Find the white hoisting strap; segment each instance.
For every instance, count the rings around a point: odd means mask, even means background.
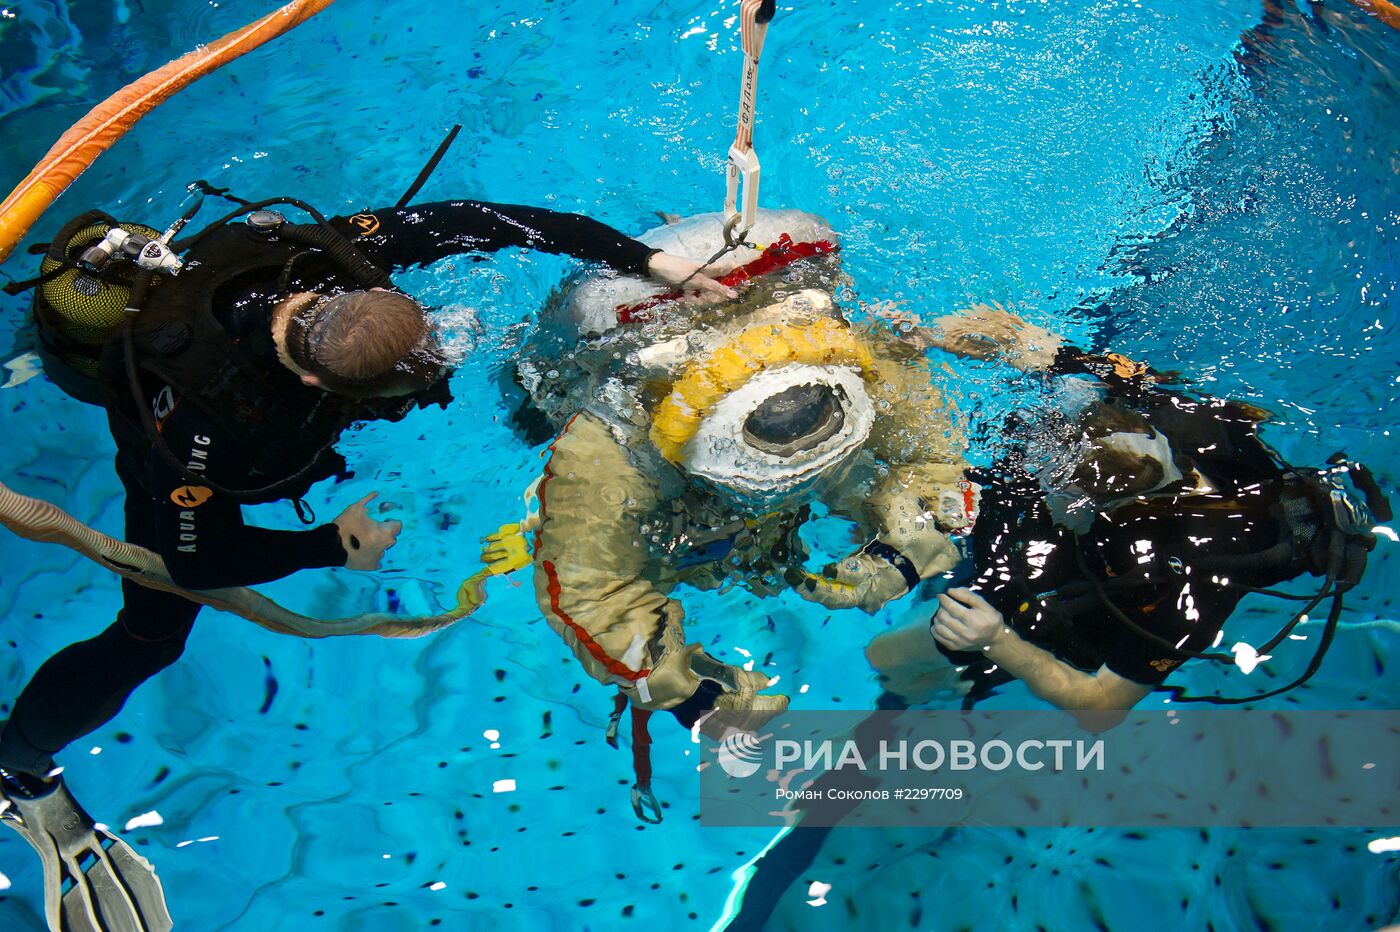
[[[745,57],[735,139],[729,150],[726,172],[725,223],[724,232],[727,245],[739,243],[755,222],[760,174],[760,163],[753,145],[758,64],[769,24],[775,13],[775,0],[742,0],[740,11],[741,42]],[[742,186],[742,207],[739,199]]]

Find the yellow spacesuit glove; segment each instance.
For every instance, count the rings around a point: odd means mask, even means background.
[[[506,524],[484,538],[481,558],[484,568],[463,582],[458,592],[458,612],[465,616],[485,602],[484,584],[492,576],[505,575],[530,565],[532,560],[525,534],[519,524]]]
[[[885,559],[861,551],[827,567],[822,575],[802,572],[794,587],[801,597],[832,609],[858,608],[870,614],[876,613],[888,603],[901,597],[911,589],[911,584],[896,566]]]
[[[530,565],[533,560],[526,537],[519,524],[507,524],[501,526],[496,532],[483,538],[484,545],[481,555],[482,562],[486,565],[486,573],[490,575],[501,575],[516,571]]]

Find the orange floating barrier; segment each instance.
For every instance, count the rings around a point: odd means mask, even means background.
[[[327,7],[335,0],[294,0],[253,23],[231,32],[209,46],[190,52],[122,88],[92,110],[61,137],[37,165],[0,205],[0,261],[5,260],[39,217],[72,182],[149,111],[196,80],[291,29]]]
[[[1400,7],[1388,0],[1351,0],[1354,4],[1373,13],[1381,20],[1391,26],[1400,29]]]

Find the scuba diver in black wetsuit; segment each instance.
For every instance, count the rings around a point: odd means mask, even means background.
[[[1237,402],[1191,396],[1162,387],[1171,378],[1120,355],[1084,353],[1064,345],[1063,339],[996,308],[975,308],[925,328],[895,316],[901,330],[921,344],[976,358],[1000,357],[1020,370],[1054,375],[1061,403],[1050,424],[1021,418],[1009,426],[1015,448],[992,469],[973,475],[982,485],[973,541],[973,582],[942,595],[934,617],[876,637],[866,651],[884,686],[874,713],[852,728],[852,738],[867,760],[897,734],[899,713],[928,700],[960,694],[965,709],[996,685],[1020,678],[1048,702],[1081,714],[1081,724],[1097,731],[1111,726],[1155,687],[1173,693],[1173,702],[1248,703],[1291,690],[1316,673],[1336,631],[1343,596],[1361,576],[1373,541],[1372,520],[1391,521],[1390,505],[1365,468],[1336,457],[1322,470],[1289,467],[1256,436],[1265,412]],[[1328,598],[1332,603],[1311,660],[1292,682],[1251,696],[1190,696],[1164,682],[1184,661],[1202,656],[1245,665],[1285,640],[1302,618]],[[751,869],[739,908],[723,926],[731,930],[761,930],[809,868],[842,814],[824,802],[825,825],[800,825],[777,838]],[[1295,601],[1298,610],[1267,644],[1232,657],[1210,649],[1242,595],[1256,590]],[[1276,592],[1267,585],[1306,573],[1325,578],[1316,591],[1300,595]],[[812,784],[819,791],[840,772],[832,771]],[[1348,489],[1347,477],[1364,496],[1364,505]]]
[[[979,308],[963,316],[946,318],[921,335],[926,342],[967,356],[1005,355],[1016,367],[1059,377],[1055,423],[1014,422],[1008,431],[1018,448],[977,480],[982,485],[981,508],[973,533],[974,580],[941,596],[929,629],[920,624],[875,638],[866,652],[891,693],[916,702],[935,689],[952,687],[973,699],[1017,677],[1045,701],[1069,710],[1127,710],[1164,682],[1185,660],[1198,656],[1237,664],[1247,672],[1325,598],[1335,602],[1316,657],[1296,686],[1316,669],[1335,629],[1341,594],[1359,582],[1373,538],[1369,511],[1342,482],[1349,473],[1383,521],[1390,509],[1364,468],[1335,456],[1326,470],[1289,467],[1256,436],[1265,413],[1240,402],[1192,397],[1160,387],[1166,377],[1121,356],[1087,354],[999,309]],[[1278,635],[1258,650],[1238,643],[1231,654],[1214,651],[1226,620],[1242,597],[1306,573],[1326,580],[1314,596],[1289,596],[1304,605]]]
[[[310,567],[376,569],[401,530],[399,521],[375,521],[365,509],[373,492],[328,524],[298,533],[245,526],[240,506],[289,499],[297,502],[316,481],[345,474],[345,461],[332,449],[344,429],[359,421],[402,418],[416,406],[447,402],[446,363],[423,306],[394,288],[388,272],[454,255],[519,247],[561,253],[712,294],[729,295],[693,262],[651,248],[589,218],[528,207],[459,201],[389,208],[328,220],[298,201],[250,203],[185,241],[156,233],[93,211],[65,225],[49,248],[36,289],[35,310],[50,375],[73,395],[105,404],[117,448],[117,471],[125,490],[126,540],[159,553],[175,583],[193,590],[264,583]],[[56,776],[53,755],[114,717],[135,688],[179,658],[201,605],[124,580],[124,609],[104,632],[63,649],[40,667],[16,701],[0,737],[0,813],[40,851],[46,874],[46,912],[54,928],[166,928],[169,924],[158,882],[145,861],[90,820]],[[310,212],[316,221],[301,226],[267,207],[286,202]],[[124,325],[95,339],[90,325],[113,307]]]

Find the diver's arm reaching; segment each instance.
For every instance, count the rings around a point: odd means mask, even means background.
[[[1180,373],[1157,369],[1117,352],[1091,352],[1071,344],[1059,335],[1032,324],[999,306],[975,305],[965,311],[936,320],[931,327],[905,329],[914,344],[923,347],[935,346],[962,356],[984,359],[999,358],[1022,371],[1058,376],[1089,376],[1172,438],[1179,451],[1189,450],[1197,463],[1216,476],[1229,476],[1240,485],[1275,479],[1281,468],[1273,451],[1257,437],[1257,426],[1270,418],[1269,412],[1245,401],[1188,394],[1178,387],[1184,382]]]
[[[1054,363],[1059,350],[1065,343],[1064,337],[1028,322],[998,305],[976,304],[960,312],[939,318],[927,327],[917,327],[907,332],[910,339],[924,347],[937,347],[954,354],[977,359],[1000,358],[1021,371],[1037,371],[1049,369]]]
[[[1100,712],[1129,709],[1151,692],[1152,687],[1122,677],[1105,666],[1092,674],[1081,671],[1058,659],[1053,654],[1024,640],[1004,622],[1002,615],[981,596],[969,589],[956,588],[938,596],[939,609],[932,622],[933,637],[951,651],[983,651],[989,659],[1026,683],[1035,695],[1064,710]],[[1114,724],[1097,717],[1088,721],[1101,728]]]
[[[365,509],[373,494],[350,506],[332,522],[307,531],[283,531],[245,525],[239,503],[191,480],[159,456],[152,456],[146,487],[151,490],[154,539],[174,582],[190,589],[208,589],[252,585],[279,579],[305,568],[343,567],[361,570],[378,569],[384,551],[394,543],[402,524],[397,521],[376,521]],[[247,467],[235,444],[193,404],[172,395],[171,411],[161,422],[162,435],[177,457],[218,484],[244,482]]]
[[[356,247],[377,261],[398,268],[429,264],[449,256],[471,252],[493,252],[508,248],[534,249],[603,264],[621,273],[653,277],[667,285],[680,285],[683,281],[696,290],[732,298],[734,292],[700,272],[699,263],[654,249],[603,223],[584,216],[528,206],[457,200],[362,212],[351,217],[335,217],[330,223],[351,238]]]
[[[937,319],[929,327],[914,327],[905,331],[907,338],[920,347],[937,347],[960,356],[978,359],[999,358],[1023,372],[1044,372],[1056,375],[1089,374],[1120,387],[1152,386],[1179,380],[1178,374],[1155,370],[1147,365],[1116,352],[1093,353],[1073,345],[1063,336],[1031,323],[998,305],[976,304],[960,312]]]

